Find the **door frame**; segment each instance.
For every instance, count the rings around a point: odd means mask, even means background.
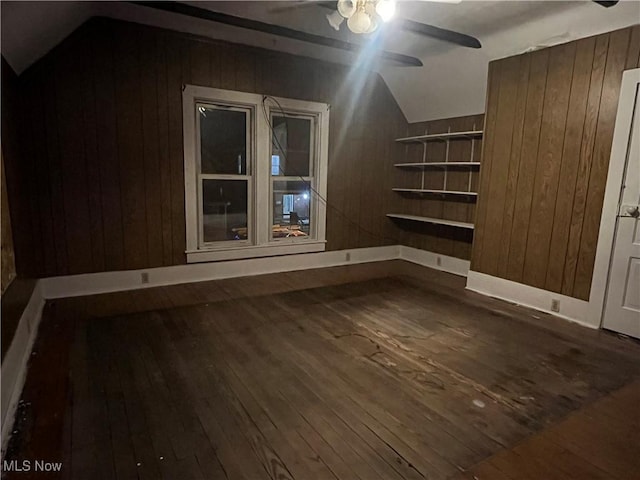
[[[625,169],[635,105],[636,92],[640,85],[640,68],[624,71],[615,123],[613,139],[598,238],[595,261],[589,300],[590,307],[588,312],[589,322],[602,328],[604,317],[604,311],[617,223],[617,219],[621,190]]]

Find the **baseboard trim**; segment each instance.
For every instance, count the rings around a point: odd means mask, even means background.
[[[485,295],[521,305],[565,319],[596,330],[600,326],[593,323],[589,315],[589,302],[571,297],[537,288],[470,270],[467,277],[466,289]],[[551,311],[552,300],[558,300],[560,304],[559,312]]]
[[[400,258],[407,261],[423,266],[447,272],[460,276],[467,276],[470,268],[470,261],[458,258],[418,249],[411,247],[400,245]]]
[[[398,245],[280,256],[192,264],[135,270],[106,272],[47,278],[42,279],[44,297],[48,299],[81,296],[187,283],[266,274],[389,260],[400,258],[400,250]],[[148,274],[148,283],[142,283],[141,278],[142,273]]]
[[[401,245],[386,246],[270,257],[191,264],[137,270],[119,271],[45,278],[40,280],[44,298],[48,299],[81,296],[186,283],[301,270],[401,259],[424,266],[463,276],[469,271],[469,261]],[[148,283],[141,283],[142,273],[148,274]]]
[[[13,427],[18,404],[26,378],[28,364],[36,337],[45,303],[45,299],[42,293],[41,281],[37,281],[29,301],[22,314],[12,341],[2,361],[1,370],[1,414],[2,422],[1,431],[2,437],[1,450],[3,459]]]

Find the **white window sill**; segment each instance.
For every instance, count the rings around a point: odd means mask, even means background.
[[[224,249],[197,250],[185,252],[187,259],[187,263],[209,262],[252,258],[305,253],[312,253],[325,251],[326,245],[326,241],[314,240],[316,241],[308,241],[278,245],[279,244],[272,244],[260,246],[240,247]]]

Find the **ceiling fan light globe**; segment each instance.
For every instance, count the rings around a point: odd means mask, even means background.
[[[340,15],[344,18],[349,18],[356,12],[357,6],[357,2],[354,0],[339,0],[337,3],[337,10]]]
[[[391,20],[395,14],[396,4],[395,0],[379,0],[376,6],[376,12],[385,23]]]
[[[371,18],[364,11],[360,10],[354,14],[347,20],[347,24],[350,30],[354,33],[360,34],[361,33],[366,33],[369,29],[371,25]]]
[[[372,33],[376,31],[379,25],[379,23],[376,19],[375,17],[370,17],[370,26],[368,30],[364,33]]]
[[[336,11],[333,12],[328,14],[327,13],[326,17],[331,27],[338,31],[341,25],[344,21],[344,18]]]

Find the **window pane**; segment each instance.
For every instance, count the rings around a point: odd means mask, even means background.
[[[204,242],[210,242],[232,240],[242,240],[247,239],[248,198],[247,193],[248,182],[244,180],[213,180],[205,179],[202,186],[203,205],[203,228]]]
[[[198,109],[200,117],[201,167],[202,173],[211,174],[234,174],[243,175],[247,174],[246,164],[247,160],[247,118],[248,112],[217,108],[211,106],[199,105]]]
[[[272,163],[272,175],[287,176],[309,176],[311,155],[311,133],[312,119],[306,118],[288,117],[273,115],[272,120],[273,129],[272,148],[272,159],[277,156],[279,159],[278,173],[274,173],[273,162]]]
[[[309,183],[300,181],[273,181],[273,230],[272,234],[273,238],[294,237],[300,236],[304,237],[310,235],[310,216],[311,194]]]

